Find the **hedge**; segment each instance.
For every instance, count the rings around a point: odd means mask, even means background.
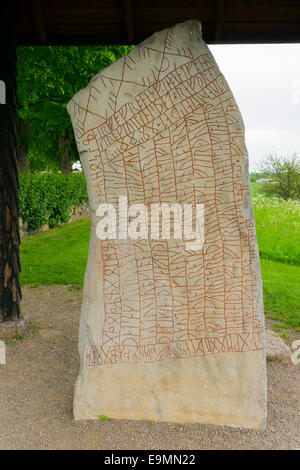
[[[36,230],[48,223],[51,228],[69,220],[70,216],[69,212],[72,207],[82,205],[88,202],[85,179],[83,173],[73,173],[66,175],[59,173],[46,172],[40,173],[34,173],[26,172],[19,175],[20,188],[19,192],[20,202],[20,215],[30,231]]]

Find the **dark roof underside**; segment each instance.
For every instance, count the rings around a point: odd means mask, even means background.
[[[159,30],[190,19],[198,19],[202,21],[203,37],[207,43],[231,44],[242,43],[277,43],[300,42],[300,0],[255,0],[249,1],[231,0],[73,0],[23,0],[22,4],[18,34],[19,45],[38,45],[42,44],[55,45],[94,45],[137,44],[155,32]]]

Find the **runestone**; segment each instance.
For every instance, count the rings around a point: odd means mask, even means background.
[[[90,246],[85,278],[79,338],[80,370],[75,389],[74,408],[75,419],[92,419],[102,415],[118,419],[144,419],[158,421],[207,423],[264,429],[266,416],[266,395],[264,325],[261,277],[255,227],[250,194],[247,152],[242,118],[232,93],[202,37],[200,21],[192,20],[156,33],[94,77],[87,87],[78,92],[69,103],[68,107],[88,188],[91,222]],[[99,239],[96,234],[98,205],[105,203],[118,207],[119,196],[126,197],[129,205],[142,204],[149,208],[151,204],[204,204],[204,242],[201,250],[188,250],[183,239],[135,239],[128,238]]]

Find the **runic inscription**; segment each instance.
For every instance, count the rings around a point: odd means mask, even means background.
[[[168,29],[160,49],[142,45],[118,61],[118,68],[103,70],[89,86],[84,103],[78,102],[75,96],[69,105],[79,150],[85,152],[90,179],[89,194],[93,208],[104,202],[116,204],[120,195],[126,195],[130,204],[142,203],[147,206],[153,203],[205,204],[205,243],[201,252],[186,251],[183,240],[105,240],[101,240],[101,273],[104,313],[100,344],[86,346],[85,366],[110,365],[122,363],[148,363],[222,353],[246,352],[262,349],[262,325],[256,309],[257,279],[252,267],[256,240],[253,220],[243,214],[243,203],[249,196],[249,185],[242,181],[242,167],[245,157],[244,133],[239,111],[229,88],[210,54],[206,52],[198,54],[176,44],[173,29]],[[155,54],[160,60],[143,74],[138,64],[150,60]],[[134,87],[135,94],[124,101],[124,87]]]

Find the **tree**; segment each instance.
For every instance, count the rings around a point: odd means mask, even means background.
[[[272,196],[273,195],[280,197],[286,200],[289,199],[300,199],[300,158],[295,154],[285,158],[279,156],[275,154],[271,154],[265,158],[265,159],[260,165],[260,171],[264,174],[266,181],[263,185],[263,192],[268,195]]]
[[[78,156],[75,143],[70,119],[66,109],[66,105],[76,92],[85,87],[93,76],[107,66],[130,51],[132,46],[91,47],[79,46],[43,46],[39,47],[20,47],[17,52],[18,60],[18,114],[21,121],[30,127],[27,141],[30,155],[29,166],[33,169],[59,168],[63,172],[69,172],[72,166],[72,161],[78,160]]]

